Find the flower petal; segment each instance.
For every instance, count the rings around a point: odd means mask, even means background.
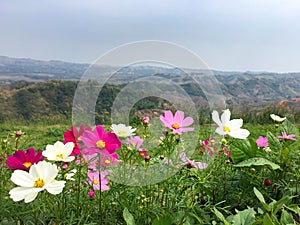
[[[33,187],[34,183],[34,177],[32,175],[25,171],[21,170],[15,170],[12,174],[11,178],[12,182],[13,182],[17,185],[24,187]]]
[[[241,128],[243,124],[243,120],[241,119],[232,119],[234,120],[230,120],[227,125],[230,129],[230,130],[234,130],[239,129]]]
[[[223,126],[228,126],[228,123],[230,120],[231,113],[229,109],[228,109],[224,110],[224,111],[221,116],[221,119]]]
[[[219,127],[223,127],[222,123],[219,117],[219,113],[218,112],[214,110],[212,114],[212,118],[213,120]]]
[[[219,128],[216,128],[215,132],[219,134],[220,135],[225,135],[225,133],[222,127],[217,127]]]
[[[26,195],[30,194],[31,193],[32,193],[34,188],[30,187],[17,187],[10,190],[9,195],[10,193],[10,198],[14,199],[12,200],[15,201],[20,201],[24,199]]]
[[[244,129],[239,129],[234,131],[233,131],[229,133],[230,136],[234,138],[242,139],[246,139],[250,134],[250,132],[248,130]]]
[[[55,194],[53,195],[59,194],[61,193],[64,187],[66,182],[64,181],[54,181],[48,184],[47,185],[45,189],[51,194]]]
[[[30,193],[25,196],[24,201],[26,203],[32,202],[37,196],[38,194],[38,192],[34,192],[34,191]]]
[[[174,117],[174,121],[172,122],[177,123],[181,125],[182,125],[182,122],[184,118],[184,112],[182,111],[176,111]]]
[[[194,121],[192,117],[188,117],[186,118],[182,121],[182,125],[183,127],[192,125]]]

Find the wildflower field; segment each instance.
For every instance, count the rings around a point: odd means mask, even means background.
[[[195,129],[195,119],[181,111],[174,112],[167,110],[155,120],[146,116],[138,119],[132,124],[99,124],[93,127],[82,124],[72,126],[66,122],[59,125],[41,124],[22,125],[2,124],[0,132],[1,143],[0,156],[0,224],[92,224],[163,225],[228,224],[239,225],[262,224],[266,225],[293,224],[300,224],[300,163],[299,124],[293,124],[288,116],[274,114],[268,115],[269,123],[263,124],[243,124],[243,118],[232,118],[229,108],[221,112],[211,111],[212,124],[207,124]]]

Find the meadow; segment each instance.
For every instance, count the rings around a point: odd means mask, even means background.
[[[246,123],[241,124],[243,118],[230,117],[230,110],[212,113],[212,123],[200,126],[198,130],[193,130],[193,119],[183,115],[179,112],[164,111],[157,123],[149,117],[136,118],[131,126],[119,124],[91,127],[83,125],[75,127],[68,120],[30,123],[2,123],[0,131],[1,146],[0,153],[0,206],[0,224],[94,224],[161,225],[228,224],[239,225],[262,224],[300,224],[300,160],[299,125],[293,123],[282,115],[267,115],[268,122],[259,124]]]

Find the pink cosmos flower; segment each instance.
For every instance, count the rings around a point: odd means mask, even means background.
[[[263,136],[259,136],[259,137],[256,141],[258,147],[268,147],[268,138]]]
[[[7,162],[8,166],[11,170],[15,170],[19,169],[22,170],[29,171],[30,167],[35,163],[37,163],[44,160],[44,158],[46,157],[42,156],[42,151],[40,150],[39,149],[37,153],[34,148],[27,148],[29,149],[25,152],[24,150],[18,150],[12,155],[7,157],[6,164]]]
[[[194,122],[192,118],[190,117],[184,118],[184,112],[180,111],[176,111],[175,115],[173,116],[172,112],[169,110],[167,111],[165,111],[165,116],[160,116],[160,119],[163,123],[165,127],[172,129],[174,135],[175,134],[183,134],[181,133],[186,132],[192,131],[195,129],[193,128],[187,128],[187,126],[190,126]]]
[[[100,182],[101,182],[101,191],[109,190],[108,181],[105,177],[108,175],[108,171],[103,171],[100,173],[100,177],[101,181],[100,181],[99,180],[99,173],[98,171],[94,172],[88,171],[88,181],[87,181],[89,185],[93,186],[93,189],[96,190],[100,190]]]
[[[74,148],[72,154],[71,152],[71,156],[76,155],[80,155],[80,147],[79,143],[81,142],[80,136],[82,135],[85,130],[87,130],[91,131],[91,127],[87,126],[86,128],[82,123],[79,128],[79,130],[74,126],[71,127],[71,130],[67,130],[64,134],[64,139],[63,143],[65,144],[69,142],[73,142],[74,144]]]
[[[102,154],[107,155],[114,153],[116,150],[120,148],[122,143],[121,142],[119,138],[112,132],[105,132],[104,127],[100,126],[96,126],[95,130],[93,132],[88,130],[85,130],[83,134],[80,137],[86,147],[83,151],[84,154],[93,154],[97,152]]]
[[[127,138],[126,140],[126,144],[127,144],[129,148],[139,149],[143,142],[143,138],[142,140],[139,136],[135,136],[133,137]]]
[[[95,171],[98,170],[99,166],[99,162],[101,161],[101,167],[110,166],[114,166],[118,164],[118,159],[119,155],[116,153],[115,153],[108,155],[103,155],[101,154],[99,159],[99,155],[95,153],[96,154],[90,155],[83,155],[84,161],[88,164],[88,168]]]
[[[208,166],[208,164],[201,162],[196,162],[189,159],[187,157],[185,153],[186,152],[181,152],[180,155],[180,157],[183,163],[183,165],[187,165],[189,167],[195,167],[203,170],[204,169]]]
[[[282,136],[277,136],[277,138],[282,139],[288,140],[292,140],[297,141],[296,137],[295,139],[295,134],[291,134],[287,135],[286,132],[282,132]]]

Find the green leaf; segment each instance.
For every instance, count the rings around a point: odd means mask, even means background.
[[[270,212],[271,211],[270,206],[266,203],[264,198],[262,194],[254,187],[254,192],[257,198],[258,198],[262,205],[266,210],[266,211]]]
[[[255,157],[257,158],[251,158],[243,161],[233,166],[238,167],[243,167],[260,166],[268,165],[274,170],[279,169],[280,167],[280,166],[264,158],[259,158]]]
[[[237,211],[237,214],[234,216],[232,221],[233,225],[252,225],[255,221],[255,215],[256,213],[253,208],[251,208],[241,211]]]
[[[124,208],[123,212],[123,216],[125,220],[127,225],[135,225],[135,221],[134,218],[127,208]]]
[[[283,205],[286,205],[290,203],[290,200],[294,197],[289,196],[285,196],[273,204],[272,209],[273,213],[276,215],[278,211],[280,211],[281,210]]]
[[[237,163],[245,160],[251,158],[255,157],[257,153],[257,146],[255,142],[253,141],[249,141],[248,139],[244,140],[240,140],[236,139],[231,145],[230,147],[231,157],[234,163]]]
[[[153,221],[152,225],[172,225],[173,220],[171,216],[167,214],[163,214],[165,215],[162,215],[158,217]]]
[[[298,205],[297,204],[294,204],[286,206],[286,210],[287,209],[299,215],[300,217],[300,209]]]
[[[282,224],[294,224],[293,218],[290,213],[289,213],[285,210],[283,210],[281,215],[280,222]]]
[[[286,132],[288,134],[295,134],[296,138],[299,137],[299,131],[297,127],[292,123],[288,120],[286,120],[282,123],[280,131],[282,132]]]
[[[218,218],[219,219],[226,225],[230,225],[230,223],[228,223],[222,213],[215,208],[214,207],[214,212],[215,214]]]
[[[271,150],[275,152],[279,152],[281,149],[282,148],[282,144],[281,144],[279,139],[270,132],[267,132],[267,136],[266,136],[268,139],[268,144]]]
[[[269,215],[267,214],[266,214],[263,219],[263,224],[266,225],[275,225],[275,223],[273,223]]]

